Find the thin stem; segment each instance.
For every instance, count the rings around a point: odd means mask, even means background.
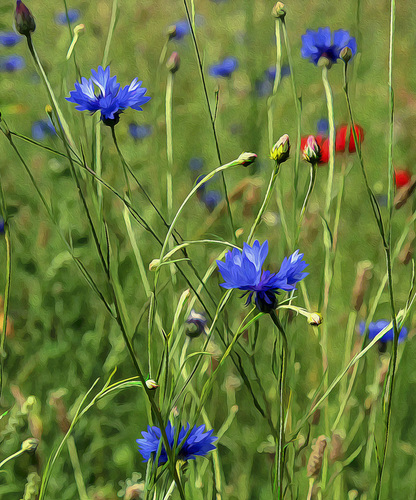
[[[322,78],[325,91],[328,112],[329,132],[329,166],[327,186],[324,212],[324,216],[329,225],[329,212],[331,201],[332,189],[334,173],[335,159],[335,123],[334,116],[333,97],[328,78],[328,67],[325,65],[322,69]]]
[[[209,99],[205,78],[203,71],[203,66],[191,17],[186,0],[183,0],[186,13],[190,28],[190,30],[193,41],[197,59],[200,74],[204,92],[206,102],[211,124],[214,140],[219,164],[222,165],[222,161],[216,128],[215,123],[215,118],[212,112]],[[229,219],[232,232],[233,241],[236,242],[235,228],[229,199],[227,186],[223,172],[221,172],[222,181]]]
[[[173,207],[173,189],[172,180],[173,158],[173,148],[172,125],[172,101],[174,74],[170,70],[168,74],[166,92],[166,130],[167,152],[167,156],[168,166],[166,174],[166,194],[168,217],[169,221],[171,218]]]
[[[277,472],[275,480],[275,485],[277,479],[277,488],[278,500],[283,499],[283,482],[284,460],[284,456],[283,451],[285,443],[284,435],[285,417],[286,412],[284,400],[284,394],[286,382],[286,366],[288,355],[288,347],[287,338],[283,326],[278,318],[275,310],[271,310],[270,315],[273,322],[277,327],[280,333],[282,341],[281,350],[281,366],[279,380],[279,431],[277,457]]]
[[[264,200],[253,224],[250,230],[250,232],[247,238],[247,244],[251,244],[253,238],[256,230],[267,207],[270,201],[271,196],[273,192],[273,188],[275,184],[280,167],[280,164],[276,163],[275,167],[271,176],[269,183]]]
[[[298,242],[303,219],[307,209],[309,203],[310,197],[314,188],[316,179],[317,165],[316,163],[310,163],[310,180],[308,188],[303,204],[300,214],[298,223],[296,236],[295,241],[295,247],[297,246]]]

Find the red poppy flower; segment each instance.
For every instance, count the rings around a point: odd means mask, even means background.
[[[356,151],[354,137],[352,132],[352,128],[345,125],[339,128],[336,133],[336,142],[335,146],[336,148],[336,152],[344,152],[346,145],[346,139],[348,128],[349,130],[349,152],[352,153]],[[364,131],[362,127],[358,125],[355,125],[355,130],[357,137],[358,143],[361,144],[364,138]]]
[[[399,169],[395,169],[395,178],[396,188],[400,188],[407,185],[409,182],[411,178],[411,173],[407,170]]]
[[[320,148],[321,157],[319,163],[320,164],[324,164],[328,162],[329,156],[329,142],[328,138],[326,138],[320,135],[319,135],[315,137],[317,143]],[[301,151],[303,151],[306,145],[307,140],[308,136],[301,138]]]

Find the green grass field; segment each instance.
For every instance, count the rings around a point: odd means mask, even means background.
[[[61,2],[27,0],[37,28],[30,36],[44,74],[32,56],[25,36],[13,47],[0,44],[0,211],[6,227],[0,236],[1,354],[0,439],[0,499],[111,500],[119,498],[249,500],[259,499],[416,500],[416,388],[413,298],[414,265],[412,258],[416,209],[411,187],[414,179],[401,189],[395,187],[393,169],[414,170],[416,125],[414,84],[416,71],[411,62],[416,14],[411,3],[355,1],[341,5],[324,0],[294,1],[285,5],[286,17],[272,17],[273,2],[261,0],[172,0],[168,2],[113,0]],[[358,47],[347,67],[348,91],[354,121],[364,129],[364,141],[318,165],[311,195],[307,197],[311,167],[301,156],[299,138],[318,134],[317,123],[332,117],[323,80],[326,69],[301,57],[302,34],[323,27],[348,30]],[[257,239],[270,245],[264,268],[277,273],[284,258],[299,249],[309,265],[295,292],[280,292],[276,316],[257,310],[254,303],[246,307],[240,290],[226,291],[215,260],[224,260],[224,251]],[[65,99],[81,76],[87,78],[101,65],[109,67],[123,87],[137,77],[151,98],[141,111],[126,108],[114,129],[118,151],[110,127]],[[204,424],[217,437],[215,450],[185,462],[181,445],[157,468],[155,455],[145,464],[136,442],[148,425],[165,426],[169,421],[176,427]],[[326,71],[332,92],[335,130],[351,122],[344,85],[344,62],[340,60]],[[394,319],[409,332],[405,341],[382,343],[359,334],[359,323]],[[258,159],[249,166],[228,166],[182,204],[195,187],[199,176],[236,161],[242,152],[254,152]],[[274,143],[286,133],[290,138],[290,158],[278,167],[269,154]],[[226,57],[236,57],[239,66],[228,78],[210,76],[210,67]],[[0,6],[0,32],[11,32],[17,2],[6,0]],[[206,316],[206,331],[193,339],[187,319],[192,309]],[[193,27],[169,39],[168,27],[187,19],[186,5]],[[55,17],[67,9],[79,9],[80,16],[74,23],[59,25]],[[33,123],[50,117],[57,132],[35,135]],[[23,57],[25,67],[11,71],[4,63],[11,54]],[[173,74],[165,65],[173,51],[180,55],[180,68]],[[310,327],[303,311],[322,313],[323,324]],[[27,438],[39,440],[35,451],[18,453]],[[86,25],[67,58],[76,25]],[[267,79],[265,71],[276,64],[283,77]],[[131,136],[132,124],[147,127],[142,138]],[[158,382],[156,391],[142,385],[148,378]],[[159,260],[183,242],[187,242],[161,264]],[[391,112],[389,78],[394,92],[394,116]],[[299,216],[306,196],[306,214]],[[391,37],[391,8],[395,14]]]

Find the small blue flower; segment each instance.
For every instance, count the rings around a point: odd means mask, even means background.
[[[8,56],[0,57],[0,72],[14,72],[23,69],[25,66],[25,61],[23,57],[16,55],[10,55],[12,56]]]
[[[274,65],[272,66],[271,66],[265,71],[265,75],[268,80],[272,83],[274,82],[276,75],[276,66]],[[290,67],[287,65],[285,65],[281,67],[281,78],[283,78],[290,75]]]
[[[147,89],[140,86],[143,83],[135,78],[130,85],[121,88],[117,80],[116,76],[110,78],[110,68],[103,69],[100,65],[97,71],[91,70],[92,77],[90,79],[82,78],[81,83],[75,82],[75,91],[70,91],[70,97],[65,99],[76,104],[76,109],[82,111],[90,111],[92,115],[99,110],[101,114],[101,119],[105,125],[113,126],[118,123],[120,114],[129,107],[136,110],[142,110],[141,106],[152,98],[145,96]],[[100,90],[97,96],[95,90],[94,84]]]
[[[216,77],[230,77],[233,72],[238,68],[238,60],[234,57],[228,57],[223,60],[211,66],[209,70],[209,75]]]
[[[0,234],[4,234],[5,230],[5,223],[3,219],[1,217],[0,220]]]
[[[203,194],[202,199],[202,201],[205,205],[209,212],[212,212],[220,202],[222,200],[222,196],[220,192],[216,190],[210,190]]]
[[[386,320],[380,320],[376,322],[371,322],[368,327],[368,336],[369,340],[373,340],[376,336],[379,333],[387,326],[389,325],[390,321]],[[394,332],[392,327],[382,336],[379,342],[384,343],[390,342],[394,340]],[[399,343],[403,342],[406,339],[408,332],[406,327],[403,327],[399,333]],[[362,336],[365,332],[365,323],[366,322],[362,321],[359,326],[359,330]]]
[[[137,140],[141,140],[151,135],[153,131],[153,129],[151,125],[141,125],[134,123],[130,123],[129,126],[129,132],[132,137]]]
[[[32,136],[34,140],[40,141],[44,140],[47,136],[55,136],[56,132],[55,128],[50,120],[40,120],[33,123],[32,128]]]
[[[227,289],[239,289],[248,292],[248,297],[246,301],[246,306],[250,303],[254,293],[255,295],[255,303],[259,310],[265,312],[269,312],[277,306],[277,298],[278,290],[290,291],[294,289],[297,282],[303,279],[308,274],[302,272],[308,264],[302,261],[303,254],[299,254],[298,249],[289,259],[285,258],[278,273],[272,273],[262,270],[262,267],[268,252],[268,241],[266,240],[261,246],[257,239],[251,248],[247,243],[244,243],[242,252],[235,248],[231,251],[227,252],[224,262],[218,260],[216,261],[222,276],[225,281],[221,286]]]
[[[342,29],[335,31],[332,36],[329,26],[324,28],[319,28],[317,31],[307,30],[305,35],[302,35],[302,44],[301,53],[302,57],[308,59],[316,65],[321,57],[325,57],[332,63],[336,63],[340,55],[340,51],[345,47],[349,47],[354,55],[357,50],[357,46],[355,38],[350,36],[349,32]]]
[[[55,17],[55,22],[59,25],[64,25],[68,24],[68,19],[70,23],[75,23],[80,18],[81,14],[81,12],[77,9],[68,9],[68,17],[65,11],[57,14]]]
[[[327,135],[329,131],[329,123],[327,119],[323,118],[317,121],[317,135]]]
[[[23,38],[22,36],[12,31],[13,32],[1,32],[0,35],[0,45],[7,47],[12,47],[19,43]]]
[[[194,459],[198,456],[204,456],[209,452],[215,449],[215,445],[211,444],[218,438],[212,436],[213,430],[204,433],[206,425],[194,426],[187,437],[190,427],[188,422],[186,428],[182,427],[179,433],[177,441],[178,458],[184,461]],[[166,450],[162,440],[160,428],[148,426],[147,432],[142,432],[143,439],[136,440],[139,446],[139,450],[145,462],[151,458],[152,453],[156,456],[160,445],[161,451],[158,462],[158,466],[168,461]],[[166,432],[170,448],[172,448],[175,442],[175,427],[169,422],[166,427]]]
[[[180,40],[190,33],[190,29],[189,22],[186,20],[177,21],[174,25],[176,29],[176,33],[174,37],[176,40]]]
[[[189,167],[191,171],[195,171],[195,172],[199,171],[203,168],[204,164],[204,160],[202,158],[198,157],[194,157],[189,160]]]

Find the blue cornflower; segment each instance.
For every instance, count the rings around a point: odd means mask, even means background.
[[[222,198],[222,196],[220,192],[216,190],[210,190],[203,194],[202,198],[202,202],[204,203],[209,212],[212,212],[220,202]]]
[[[189,22],[186,20],[177,21],[174,25],[176,29],[175,35],[173,38],[177,39],[175,40],[180,40],[190,33],[190,29]]]
[[[1,217],[0,219],[0,234],[4,234],[5,230],[5,222]]]
[[[371,322],[368,327],[368,336],[369,340],[373,340],[376,336],[379,333],[391,322],[387,320],[380,320],[376,322]],[[381,338],[378,342],[386,343],[394,340],[394,332],[392,326]],[[403,327],[399,333],[399,343],[403,342],[406,339],[408,332],[406,327]],[[362,336],[365,332],[365,323],[366,322],[362,321],[359,326],[359,330]]]
[[[329,123],[327,119],[323,118],[321,119],[319,119],[317,123],[317,135],[327,135],[329,132]]]
[[[290,291],[295,289],[296,283],[304,278],[308,273],[302,272],[308,264],[302,261],[303,254],[299,254],[298,250],[287,259],[286,256],[278,273],[261,270],[268,252],[268,241],[266,240],[261,246],[257,239],[251,248],[247,243],[244,243],[242,252],[235,248],[227,253],[225,257],[225,262],[217,260],[218,267],[225,282],[220,285],[227,289],[239,289],[248,292],[248,297],[246,301],[246,306],[250,303],[254,293],[255,297],[255,303],[259,310],[265,312],[269,312],[277,307],[277,298],[278,290]]]
[[[145,138],[151,135],[153,131],[153,129],[151,125],[141,125],[134,123],[130,123],[129,126],[129,132],[132,137],[137,140],[140,140]]]
[[[90,79],[82,78],[81,83],[75,82],[75,91],[70,91],[70,97],[65,99],[76,104],[76,109],[82,111],[90,111],[92,115],[97,111],[101,111],[101,119],[105,125],[113,126],[118,123],[120,114],[129,107],[136,110],[142,110],[141,106],[152,98],[144,95],[148,89],[141,87],[142,81],[137,81],[136,77],[130,85],[121,88],[116,76],[110,78],[110,68],[103,69],[100,65],[97,71],[91,70],[92,77]],[[94,84],[99,88],[99,95],[95,95],[95,89]]]
[[[350,36],[349,32],[342,29],[335,31],[332,36],[329,26],[324,28],[319,28],[317,31],[307,30],[305,35],[302,35],[302,44],[301,53],[302,57],[308,59],[316,65],[321,57],[325,57],[332,63],[336,63],[341,51],[345,47],[349,47],[354,55],[357,50],[357,46],[355,38]]]
[[[268,80],[272,83],[274,82],[276,75],[276,66],[274,65],[272,66],[271,66],[265,70],[265,75]],[[282,65],[280,70],[281,76],[281,78],[283,78],[290,75],[290,66],[286,65]]]
[[[80,18],[81,14],[80,10],[76,9],[68,9],[68,17],[65,11],[57,14],[55,17],[55,22],[59,25],[65,25],[69,22],[72,23],[76,22]]]
[[[10,32],[1,32],[0,35],[0,45],[8,47],[12,47],[14,46],[22,40],[22,36],[12,31]]]
[[[50,120],[40,120],[33,123],[32,128],[32,136],[34,140],[40,141],[44,140],[48,136],[52,136],[56,135],[56,131],[53,125]]]
[[[202,169],[204,165],[204,161],[202,158],[198,157],[194,157],[189,160],[189,167],[191,171],[198,171]]]
[[[194,459],[198,456],[204,456],[210,451],[215,450],[215,445],[211,444],[218,438],[212,436],[213,430],[204,433],[206,425],[194,426],[187,437],[190,427],[188,422],[187,427],[182,427],[179,433],[177,441],[178,458],[184,461]],[[158,462],[158,466],[168,461],[166,450],[162,440],[160,428],[148,426],[148,432],[142,432],[143,439],[136,440],[139,446],[139,450],[145,462],[151,458],[152,453],[156,456],[160,445],[161,451]],[[169,444],[172,449],[175,441],[175,427],[169,422],[166,427],[166,432]]]
[[[25,61],[23,57],[16,55],[10,55],[12,56],[8,56],[0,57],[0,72],[14,72],[23,69],[25,66]]]
[[[238,60],[234,57],[227,57],[221,61],[216,64],[212,65],[209,70],[209,75],[216,77],[230,77],[233,72],[238,68]]]

